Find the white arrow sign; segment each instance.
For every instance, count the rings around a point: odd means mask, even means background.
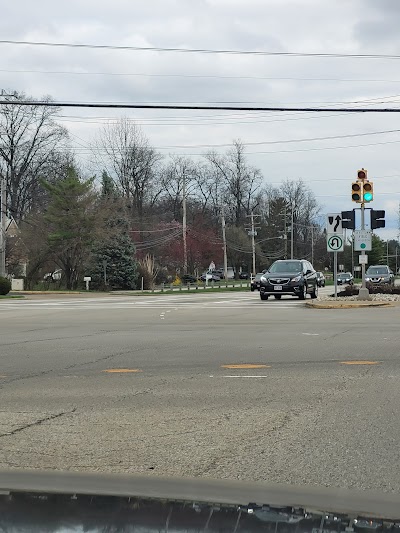
[[[330,213],[327,215],[326,222],[326,227],[327,233],[332,234],[343,234],[342,219],[341,213]]]

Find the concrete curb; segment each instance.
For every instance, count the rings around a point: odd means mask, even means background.
[[[87,291],[74,291],[76,292],[66,291],[10,291],[9,295],[10,294],[15,295],[65,295],[74,295],[87,294]]]
[[[312,301],[310,302],[306,302],[306,306],[317,309],[351,309],[355,308],[376,307],[393,307],[393,302],[366,301],[348,301],[344,302],[336,301],[328,302],[330,301],[322,301],[318,302]]]

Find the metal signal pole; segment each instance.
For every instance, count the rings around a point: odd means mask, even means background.
[[[187,216],[186,193],[186,179],[183,175],[182,194],[182,201],[183,215],[182,219],[183,245],[183,268],[184,274],[187,274],[188,267],[187,248]]]

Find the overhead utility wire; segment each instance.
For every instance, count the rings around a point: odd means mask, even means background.
[[[86,49],[101,49],[135,51],[168,52],[191,53],[217,54],[240,55],[270,56],[303,57],[342,58],[379,59],[400,59],[400,55],[392,54],[373,54],[339,53],[307,52],[261,51],[263,50],[245,50],[223,49],[190,48],[178,47],[148,47],[98,44],[78,43],[72,43],[37,41],[0,40],[0,44],[33,46],[54,47]]]
[[[400,113],[400,108],[372,108],[318,107],[291,107],[277,106],[273,107],[263,106],[243,106],[211,105],[207,104],[195,105],[181,104],[183,105],[161,104],[148,104],[108,103],[70,102],[50,102],[10,100],[0,100],[0,105],[37,106],[47,107],[94,108],[125,109],[154,109],[177,110],[210,110],[243,111],[255,111],[306,112],[359,113]]]

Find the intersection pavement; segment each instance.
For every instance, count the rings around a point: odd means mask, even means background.
[[[308,310],[301,301],[290,297],[262,302],[257,293],[230,293],[142,296],[58,297],[0,301],[0,468],[34,468],[210,477],[395,491],[400,492],[398,471],[400,430],[398,408],[400,400],[399,330],[400,308],[332,310]]]

